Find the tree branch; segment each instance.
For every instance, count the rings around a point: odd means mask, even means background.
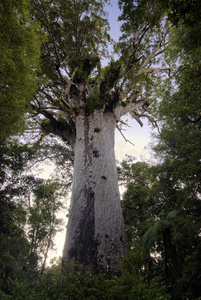
[[[135,146],[131,141],[127,140],[123,133],[122,132],[121,128],[117,125],[116,126],[117,128],[126,142],[128,142],[134,146]]]
[[[160,54],[161,54],[165,51],[165,47],[164,49],[161,49],[161,46],[158,46],[158,47],[154,49],[151,53],[145,60],[140,67],[140,68],[137,73],[137,75],[144,73],[146,69],[145,67],[149,64],[150,61],[151,63],[151,59],[152,60],[157,56]],[[159,51],[158,53],[156,52]]]
[[[139,113],[135,111],[131,111],[130,114],[132,118],[136,119],[136,121],[140,124],[141,128],[143,126],[143,122],[139,119],[143,117],[148,119],[150,121],[154,128],[157,128],[159,133],[160,133],[160,131],[157,123],[150,115],[143,113]]]
[[[137,92],[133,94],[124,102],[120,102],[122,103],[118,106],[116,108],[114,112],[115,116],[117,119],[118,121],[124,115],[130,112],[131,110],[139,108],[143,106],[147,101],[145,100],[141,100],[136,102],[135,100],[138,98],[139,94],[138,92]]]
[[[34,111],[36,111],[46,117],[50,122],[50,124],[42,124],[41,122],[41,125],[44,129],[45,130],[50,133],[53,133],[61,137],[62,139],[73,147],[74,147],[75,143],[75,129],[73,125],[74,124],[68,124],[67,121],[63,122],[56,120],[56,119],[53,114],[52,114],[46,110],[39,108],[41,107],[36,107],[36,106],[32,104],[31,107],[32,107]]]
[[[125,71],[124,75],[125,75],[131,70],[135,63],[139,61],[142,57],[143,59],[143,55],[137,58],[136,55],[138,49],[143,38],[149,29],[149,23],[144,23],[139,29],[135,35],[133,39],[133,51],[130,57],[130,59]],[[141,33],[141,37],[140,35]]]
[[[139,73],[148,74],[149,74],[150,77],[154,74],[156,73],[168,71],[169,72],[172,70],[169,68],[147,68],[149,69],[144,68],[146,69],[141,69],[141,72]]]
[[[169,33],[169,28],[167,28],[167,29],[163,35],[161,36],[160,41],[157,42],[158,45],[156,45],[152,52],[150,54],[145,60],[142,64],[138,72],[138,74],[144,73],[145,68],[151,60],[164,52],[169,42],[166,42],[166,38]]]
[[[137,121],[141,127],[143,127],[143,123],[140,119],[141,115],[140,115],[135,111],[134,110],[130,111],[130,113],[131,117]]]
[[[66,88],[64,92],[64,96],[65,98],[69,98],[70,96],[70,90],[75,76],[78,69],[78,67],[75,67],[74,71],[73,71],[70,79],[68,83],[67,84]]]

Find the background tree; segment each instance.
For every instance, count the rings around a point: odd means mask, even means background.
[[[201,260],[198,253],[200,246],[200,237],[199,233],[200,223],[197,214],[200,210],[200,158],[201,154],[200,149],[200,127],[201,123],[200,112],[201,109],[200,102],[200,24],[198,15],[200,7],[197,2],[186,2],[182,9],[176,6],[173,20],[177,25],[175,32],[167,58],[176,61],[174,81],[166,81],[161,90],[161,94],[163,98],[158,108],[160,119],[164,118],[158,144],[155,149],[157,154],[162,159],[164,166],[168,165],[172,169],[172,173],[171,177],[176,177],[183,194],[183,200],[180,204],[180,208],[183,212],[179,218],[180,226],[180,239],[177,234],[175,240],[178,244],[177,248],[180,252],[180,257],[183,258],[182,274],[180,283],[184,292],[189,293],[191,298],[201,296],[199,282],[200,270],[196,262]],[[186,279],[193,283],[190,288],[186,291]],[[193,272],[190,266],[191,258],[194,263]],[[184,241],[188,241],[189,248]],[[193,10],[195,4],[197,9]],[[183,246],[180,248],[182,242],[183,240]]]
[[[184,1],[182,7],[180,1],[168,2],[154,1],[160,7],[164,7],[168,14],[168,18],[176,25],[172,27],[171,41],[165,58],[170,66],[172,76],[163,82],[158,89],[158,96],[161,100],[155,107],[159,112],[158,116],[161,121],[161,132],[158,136],[158,144],[155,148],[157,158],[161,157],[161,165],[151,171],[155,178],[151,188],[151,194],[153,198],[158,199],[155,214],[149,229],[144,236],[145,248],[161,254],[158,263],[163,271],[162,277],[166,282],[167,287],[175,299],[181,299],[186,297],[195,298],[200,296],[199,280],[200,270],[196,262],[200,261],[198,253],[200,246],[200,223],[196,216],[200,209],[200,146],[200,76],[199,68],[200,56],[200,27],[198,14],[200,8],[198,2]],[[137,1],[143,6],[134,6],[131,0],[127,2],[128,13],[131,8],[143,11],[150,2]],[[192,283],[187,289],[187,281]],[[137,191],[134,186],[133,196]],[[133,234],[137,231],[134,225]],[[136,202],[131,202],[134,207]],[[132,215],[131,210],[128,214]],[[189,264],[190,261],[195,263]]]
[[[153,277],[159,283],[166,287],[167,293],[171,294],[174,299],[185,299],[186,296],[195,299],[199,296],[199,281],[197,278],[199,274],[200,225],[200,221],[198,216],[200,208],[200,201],[198,197],[189,192],[191,188],[190,186],[184,186],[178,176],[178,172],[170,160],[166,159],[165,163],[154,166],[150,166],[140,162],[127,164],[126,169],[127,175],[129,171],[130,180],[123,197],[122,206],[125,223],[129,249],[128,264],[127,269],[131,268],[130,264],[133,260],[133,266],[151,281]],[[191,281],[191,285],[186,283]],[[123,166],[126,166],[124,161]]]
[[[0,164],[1,168],[0,211],[0,239],[1,243],[0,252],[0,263],[1,267],[0,280],[1,290],[8,291],[12,280],[25,278],[30,281],[37,276],[39,272],[43,273],[46,265],[47,257],[49,250],[54,248],[54,243],[53,238],[60,229],[61,221],[58,217],[57,212],[63,207],[62,200],[62,195],[66,194],[66,186],[59,182],[52,180],[46,181],[27,174],[27,164],[30,164],[31,158],[36,159],[36,150],[26,145],[20,145],[6,141],[7,147],[1,145],[1,155]]]
[[[20,146],[15,143],[8,142],[8,140],[0,146],[1,151],[0,164],[1,169],[0,178],[0,228],[0,241],[1,239],[0,255],[1,273],[0,277],[1,289],[8,290],[11,280],[24,275],[23,269],[26,263],[30,246],[27,237],[25,228],[26,226],[26,212],[23,200],[23,194],[25,193],[26,189],[25,185],[20,185],[20,180],[22,184],[21,174],[28,157],[30,158],[31,154],[26,145]],[[30,262],[32,269],[32,275],[34,272],[35,265]]]
[[[38,31],[39,29],[36,23],[31,21],[29,13],[29,0],[17,1],[19,0],[9,1],[1,0],[0,5],[0,54],[0,63],[1,67],[0,74],[0,118],[1,138],[6,137],[11,134],[17,134],[23,123],[24,122],[23,117],[27,110],[28,100],[32,97],[37,87],[35,76],[39,66],[40,48],[40,41]]]
[[[58,182],[46,182],[41,185],[37,186],[33,191],[33,196],[32,203],[29,208],[29,215],[28,222],[29,226],[28,233],[29,238],[31,247],[30,248],[30,256],[36,256],[40,257],[41,261],[41,274],[44,272],[48,255],[49,250],[53,249],[54,245],[54,238],[56,234],[59,230],[62,223],[61,219],[58,218],[57,214],[63,207],[62,202],[58,199],[62,197],[61,190],[60,192],[61,187]]]

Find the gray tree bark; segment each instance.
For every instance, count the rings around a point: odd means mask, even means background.
[[[125,233],[124,223],[121,209],[114,149],[114,134],[116,123],[114,115],[110,112],[104,113],[100,110],[95,110],[92,114],[88,116],[81,114],[76,117],[76,135],[74,175],[73,182],[71,203],[65,243],[63,253],[63,259],[62,263],[63,267],[70,261],[76,262],[83,265],[88,269],[100,268],[104,270],[110,270],[115,269],[120,258],[124,256],[126,248]]]

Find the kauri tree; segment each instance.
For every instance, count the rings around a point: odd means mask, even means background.
[[[74,173],[71,202],[66,239],[63,255],[63,267],[69,260],[83,264],[88,268],[101,268],[105,270],[114,269],[120,258],[124,256],[126,249],[125,232],[118,188],[114,149],[114,134],[116,126],[121,123],[121,118],[128,113],[142,125],[141,117],[147,117],[152,121],[149,113],[150,95],[156,81],[155,74],[170,70],[165,66],[159,67],[159,58],[163,55],[169,35],[169,27],[160,10],[154,0],[147,10],[146,14],[140,17],[137,23],[127,22],[122,27],[123,34],[120,42],[115,45],[116,60],[112,59],[106,67],[100,66],[107,53],[107,47],[110,42],[108,21],[104,12],[104,6],[109,1],[82,0],[78,1],[72,0],[50,0],[38,1],[34,0],[32,4],[32,17],[38,21],[47,35],[47,41],[42,44],[41,72],[38,76],[40,87],[31,103],[33,116],[45,133],[55,134],[63,139],[74,152]],[[124,13],[122,20],[127,18]]]

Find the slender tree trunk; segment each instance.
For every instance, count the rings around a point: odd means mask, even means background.
[[[169,275],[168,260],[167,244],[166,234],[164,231],[163,236],[164,252],[165,269],[165,276],[166,286],[168,286]]]
[[[52,215],[51,219],[49,232],[48,236],[47,245],[46,247],[44,259],[41,270],[41,276],[44,273],[47,259],[49,250],[50,249],[50,245],[52,240],[52,235],[55,223],[55,202],[54,202]]]
[[[125,234],[124,223],[121,209],[119,192],[118,188],[116,167],[114,151],[114,134],[116,123],[112,113],[104,113],[101,111],[95,110],[90,116],[78,115],[76,119],[76,134],[75,157],[74,175],[70,211],[65,244],[63,254],[63,266],[70,261],[77,262],[84,265],[89,269],[98,267],[104,270],[111,270],[115,268],[119,260],[125,254]]]

